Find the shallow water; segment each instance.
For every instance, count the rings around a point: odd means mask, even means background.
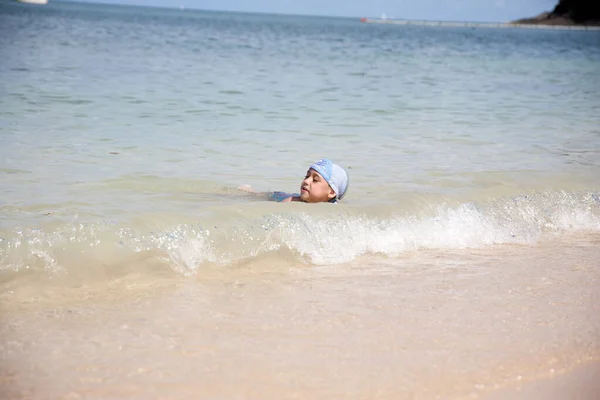
[[[577,363],[599,358],[598,293],[600,209],[600,32],[369,25],[350,19],[188,11],[53,2],[45,7],[0,3],[0,264],[2,392],[25,398],[95,397],[146,398],[150,392],[167,397],[192,397],[203,390],[212,397],[301,398],[452,398],[483,394],[492,388],[566,369]],[[242,183],[261,191],[296,191],[308,165],[323,156],[348,168],[351,188],[341,205],[278,204],[235,190]]]
[[[504,246],[487,250],[416,252],[393,260],[382,258],[362,260],[336,267],[282,267],[278,260],[264,260],[258,265],[240,265],[229,269],[215,268],[189,278],[132,273],[107,285],[75,284],[64,277],[52,287],[31,279],[26,292],[3,293],[3,322],[0,332],[5,341],[1,353],[4,379],[0,387],[17,398],[224,398],[420,398],[483,398],[491,391],[540,378],[557,376],[570,367],[598,359],[600,326],[596,317],[600,302],[599,243],[597,235],[576,237],[529,246]]]

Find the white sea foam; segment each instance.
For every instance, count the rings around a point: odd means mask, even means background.
[[[288,209],[274,214],[237,218],[232,221],[208,221],[211,229],[196,225],[179,223],[172,225],[163,222],[162,227],[149,232],[140,227],[123,227],[113,224],[70,224],[48,232],[41,229],[27,229],[7,234],[0,246],[0,269],[5,270],[39,269],[57,272],[62,269],[83,268],[128,262],[134,254],[148,252],[178,273],[193,274],[205,263],[227,265],[243,259],[249,259],[285,249],[297,255],[297,261],[309,264],[337,264],[351,261],[362,255],[377,254],[393,257],[405,252],[427,249],[463,249],[510,243],[533,244],[544,235],[555,236],[570,232],[587,231],[600,231],[600,204],[593,194],[554,192],[498,200],[482,204],[473,203],[424,205],[418,212],[398,210],[393,216],[384,217],[358,210],[345,210],[342,206],[326,213],[314,213],[309,210]]]

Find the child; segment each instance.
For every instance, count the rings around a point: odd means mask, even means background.
[[[309,168],[304,179],[301,184],[300,194],[291,194],[277,191],[269,194],[269,200],[280,202],[301,202],[312,203],[325,202],[336,203],[345,196],[348,186],[348,176],[345,170],[340,166],[331,162],[329,159],[324,158],[312,164]],[[249,186],[245,185],[238,189],[250,192],[251,190]]]

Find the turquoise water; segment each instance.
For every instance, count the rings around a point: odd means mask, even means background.
[[[535,243],[541,236],[600,230],[600,32],[368,25],[352,19],[210,12],[52,2],[43,8],[4,1],[0,5],[0,256],[0,271],[56,271],[116,265],[143,254],[178,272],[194,273],[205,263],[226,265],[267,256],[302,264],[334,264],[382,254],[389,257],[420,249],[460,249],[508,243]],[[235,189],[245,183],[260,191],[297,191],[308,164],[326,156],[348,168],[351,184],[346,198],[340,206],[281,205],[258,200]]]

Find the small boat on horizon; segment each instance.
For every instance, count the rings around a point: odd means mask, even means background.
[[[47,4],[48,2],[48,0],[16,0],[19,2],[31,4],[36,4],[40,5]]]

